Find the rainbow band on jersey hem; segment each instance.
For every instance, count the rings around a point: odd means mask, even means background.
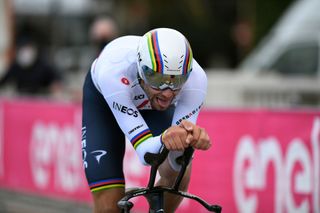
[[[91,192],[95,192],[107,189],[116,188],[124,188],[125,186],[125,180],[122,178],[114,178],[116,179],[111,179],[103,180],[91,183],[89,185]]]
[[[191,63],[193,55],[192,54],[192,49],[191,51],[190,44],[189,46],[186,40],[186,55],[183,65],[183,75],[186,75],[189,70],[191,69]]]
[[[153,31],[147,34],[148,46],[150,57],[152,65],[152,69],[156,72],[160,72],[163,73],[163,62],[159,46],[158,36],[158,32],[157,31]]]
[[[135,136],[131,139],[131,143],[133,146],[135,150],[141,143],[142,143],[149,138],[153,137],[152,136],[151,131],[148,129],[146,129],[142,131]]]

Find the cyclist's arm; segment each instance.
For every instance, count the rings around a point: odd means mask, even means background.
[[[109,96],[105,98],[112,112],[116,119],[119,126],[123,132],[129,140],[136,151],[142,163],[145,164],[144,156],[146,152],[158,153],[160,149],[162,144],[161,140],[161,136],[153,136],[148,126],[141,115],[137,108],[136,108],[132,102],[128,101],[130,97],[122,93],[120,93],[113,96]]]
[[[188,80],[181,91],[178,100],[177,104],[172,123],[172,125],[179,125],[182,120],[187,120],[195,124],[197,120],[198,116],[206,97],[207,89],[207,79],[206,75],[204,71],[194,59],[193,65],[193,69]]]
[[[186,120],[190,122],[194,125],[194,129],[196,134],[199,132],[199,128],[196,124],[198,116],[205,100],[207,88],[207,78],[203,69],[194,61],[193,67],[194,71],[191,73],[190,80],[189,79],[180,94],[178,100],[176,109],[172,121],[172,125],[181,125],[182,121]],[[181,167],[176,163],[175,159],[181,155],[182,155],[182,151],[171,151],[169,154],[169,162],[171,166],[174,170],[179,171]],[[198,135],[195,135],[194,136],[199,138]]]
[[[161,135],[157,136],[153,136],[148,126],[144,120],[140,113],[132,101],[130,90],[130,85],[126,85],[120,82],[119,78],[115,77],[106,72],[100,74],[97,79],[97,84],[100,91],[104,97],[114,116],[118,124],[122,131],[129,140],[136,151],[142,163],[145,164],[144,156],[146,152],[158,153],[160,149],[162,144],[161,139]]]

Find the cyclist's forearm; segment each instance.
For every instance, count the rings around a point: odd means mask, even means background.
[[[139,143],[136,147],[134,146],[135,149],[141,162],[145,165],[147,165],[147,163],[145,161],[144,157],[147,152],[154,153],[158,153],[162,145],[161,139],[161,136],[157,136],[155,137],[151,137],[144,141],[140,144]]]

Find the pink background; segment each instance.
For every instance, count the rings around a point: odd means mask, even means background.
[[[208,131],[214,145],[209,151],[197,151],[193,163],[193,170],[189,192],[204,198],[208,202],[222,205],[225,212],[320,212],[319,200],[320,140],[320,111],[302,110],[285,110],[281,111],[265,110],[237,110],[205,109],[200,115],[198,123]],[[17,101],[1,100],[0,105],[0,187],[54,198],[84,202],[91,202],[91,196],[83,172],[81,154],[81,109],[79,105],[51,103],[51,102],[21,100]],[[129,144],[125,160],[127,186],[144,186],[149,176],[149,168],[142,166],[133,150]],[[178,212],[207,212],[193,201],[184,201]],[[135,209],[145,209],[145,202],[142,198],[136,200]]]

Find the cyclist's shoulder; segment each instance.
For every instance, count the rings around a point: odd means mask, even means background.
[[[193,62],[192,71],[185,85],[185,88],[188,89],[206,89],[207,81],[207,77],[204,69],[200,66],[198,62],[194,59]]]
[[[126,36],[122,36],[117,38],[113,40],[107,45],[105,49],[110,50],[108,51],[113,50],[113,51],[118,49],[119,48],[128,48],[126,49],[134,48],[136,49],[140,40],[141,36],[127,35]]]
[[[202,75],[206,76],[204,69],[195,59],[193,59],[192,70],[193,73],[197,75],[201,75],[204,76]]]
[[[112,41],[108,44],[106,46],[102,51],[99,56],[92,65],[93,68],[96,69],[95,74],[101,74],[115,76],[122,73],[127,71],[132,66],[130,65],[135,64],[136,58],[136,52],[138,44],[140,37],[138,36],[122,36]]]
[[[109,67],[116,64],[121,63],[123,62],[127,64],[127,62],[131,63],[135,61],[136,59],[136,54],[137,48],[140,38],[139,36],[123,36],[114,40],[107,44],[105,48],[102,51],[98,58],[98,63],[109,63],[108,66]]]

